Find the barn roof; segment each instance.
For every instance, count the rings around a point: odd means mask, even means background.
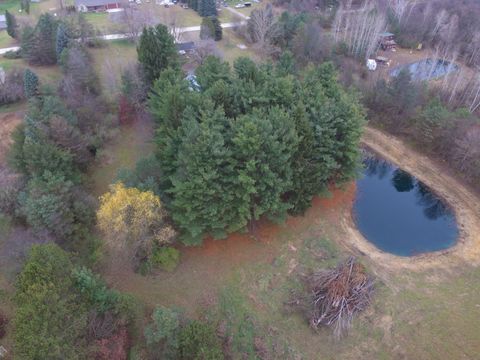
[[[195,49],[195,43],[193,42],[187,42],[183,43],[177,43],[176,45],[177,51],[190,51]]]
[[[75,0],[75,4],[77,7],[81,5],[90,6],[99,6],[111,4],[118,3],[118,0]]]

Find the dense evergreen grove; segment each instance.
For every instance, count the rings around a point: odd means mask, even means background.
[[[188,6],[199,13],[199,15],[203,17],[216,16],[217,14],[216,4],[216,0],[188,0],[186,1],[188,5]]]
[[[157,125],[156,145],[162,176],[160,191],[174,221],[183,232],[183,242],[191,245],[200,243],[207,233],[221,239],[231,232],[243,229],[263,217],[276,221],[283,221],[287,214],[301,214],[308,208],[313,197],[327,190],[330,184],[346,181],[354,177],[357,169],[359,139],[364,118],[361,109],[351,95],[345,92],[337,82],[333,64],[326,63],[317,68],[307,68],[298,78],[270,65],[258,65],[246,58],[237,59],[232,69],[217,58],[210,57],[196,71],[200,91],[194,91],[180,72],[170,69],[163,72],[154,84],[149,104]]]

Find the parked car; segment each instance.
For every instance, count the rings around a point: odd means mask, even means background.
[[[235,5],[235,8],[243,8],[246,6],[243,4],[239,4]]]

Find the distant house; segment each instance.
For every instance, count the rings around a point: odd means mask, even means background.
[[[0,30],[5,29],[7,28],[7,24],[5,15],[0,15]]]
[[[77,10],[82,12],[86,12],[105,11],[111,9],[116,9],[121,7],[120,0],[75,0],[75,6]]]
[[[388,32],[384,32],[384,33],[379,34],[379,41],[381,49],[385,51],[387,50],[391,50],[396,48],[397,44],[394,39],[395,37],[396,36],[392,33]]]

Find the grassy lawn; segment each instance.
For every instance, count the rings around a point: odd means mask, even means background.
[[[198,13],[191,9],[184,9],[179,5],[174,5],[166,8],[157,4],[153,1],[149,3],[145,3],[145,2],[140,5],[138,5],[140,10],[147,12],[153,19],[160,23],[168,25],[174,24],[181,27],[196,26],[201,24],[202,20]]]
[[[18,0],[4,0],[0,1],[0,13],[4,13],[7,9],[10,12],[17,12],[20,7],[20,1]]]
[[[230,7],[239,12],[247,16],[250,16],[251,12],[255,9],[263,7],[266,3],[268,1],[263,0],[263,2],[259,3],[257,3],[250,1],[253,4],[249,7],[237,8],[235,8],[235,5],[243,3],[247,1],[233,0],[226,0],[229,6]]]
[[[41,83],[54,85],[58,83],[62,76],[60,68],[57,66],[34,66],[30,65],[22,59],[7,59],[1,56],[0,61],[0,66],[7,70],[13,67],[24,68],[28,67],[38,75]]]
[[[108,97],[112,98],[116,95],[120,85],[121,76],[122,72],[128,64],[134,62],[137,57],[136,48],[135,44],[126,40],[116,40],[107,42],[107,46],[104,48],[89,49],[89,52],[93,55],[95,69],[101,80],[105,93]]]
[[[17,44],[16,40],[12,38],[7,34],[6,30],[2,30],[1,32],[0,30],[0,48],[4,48],[9,47],[16,46]]]
[[[223,39],[217,43],[218,48],[223,54],[224,60],[233,63],[233,61],[239,57],[246,56],[251,58],[256,61],[260,59],[251,48],[241,49],[237,46],[240,44],[247,44],[242,38],[238,37],[232,29],[223,29]]]
[[[100,12],[98,13],[85,13],[85,17],[89,23],[91,23],[96,30],[103,34],[121,33],[125,24],[112,21],[110,13],[104,12]]]
[[[118,170],[122,168],[133,168],[138,160],[143,157],[148,156],[153,150],[153,144],[150,142],[153,135],[153,130],[151,124],[138,122],[130,126],[122,126],[113,140],[103,148],[98,156],[99,158],[98,164],[90,170],[90,176],[92,192],[95,196],[99,196],[108,191],[108,187],[116,177]]]
[[[246,351],[261,343],[268,349],[275,349],[273,358],[286,359],[476,359],[480,350],[480,333],[477,328],[480,315],[480,269],[465,265],[454,270],[404,271],[396,273],[377,267],[366,255],[359,258],[378,278],[373,302],[368,310],[356,319],[348,335],[340,340],[333,340],[329,328],[314,332],[302,314],[289,311],[285,304],[290,298],[291,291],[300,287],[300,274],[306,274],[312,269],[331,267],[350,253],[338,245],[337,240],[347,235],[340,225],[340,220],[350,207],[354,194],[354,186],[343,192],[337,191],[331,199],[316,201],[304,217],[292,218],[283,226],[260,224],[256,240],[247,235],[235,234],[224,240],[207,240],[202,247],[182,248],[182,260],[175,272],[143,277],[121,268],[106,275],[110,283],[142,300],[150,307],[157,305],[180,306],[191,316],[200,316],[207,309],[215,317],[222,318],[234,333],[233,341],[239,341],[239,347]]]

